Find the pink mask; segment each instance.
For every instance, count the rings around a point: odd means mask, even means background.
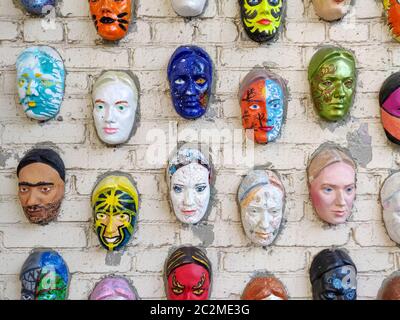
[[[138,300],[138,295],[137,297],[136,291],[130,284],[126,278],[120,277],[106,277],[96,284],[94,289],[89,298],[89,300]]]

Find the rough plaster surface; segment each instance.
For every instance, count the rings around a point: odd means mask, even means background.
[[[278,42],[270,46],[261,46],[247,39],[240,24],[238,3],[233,0],[210,0],[205,13],[200,18],[185,20],[177,16],[167,0],[137,0],[135,21],[128,36],[117,45],[103,42],[96,34],[89,15],[87,0],[65,0],[60,4],[52,30],[43,30],[41,20],[24,14],[11,0],[0,0],[0,299],[18,299],[20,290],[19,271],[30,250],[35,247],[52,247],[60,252],[68,263],[72,276],[69,298],[86,299],[97,281],[107,274],[113,273],[128,276],[144,299],[165,298],[162,274],[165,259],[171,247],[183,244],[205,245],[214,269],[213,299],[237,299],[254,272],[273,273],[281,279],[294,299],[311,299],[308,271],[312,257],[322,249],[333,246],[345,247],[349,251],[359,270],[358,296],[362,299],[374,299],[384,277],[400,268],[400,250],[387,236],[383,223],[378,195],[381,184],[391,171],[397,170],[400,164],[399,149],[387,141],[380,123],[377,94],[384,79],[400,67],[400,45],[392,40],[384,23],[381,0],[358,0],[353,12],[342,22],[329,24],[321,21],[315,16],[309,0],[289,0],[286,26]],[[176,221],[168,203],[164,173],[167,162],[157,165],[146,163],[144,155],[151,142],[145,141],[148,129],[158,128],[164,132],[181,132],[187,128],[241,128],[240,110],[236,97],[241,79],[256,65],[267,65],[287,79],[290,92],[287,119],[280,138],[276,143],[266,146],[256,146],[255,165],[266,165],[280,174],[287,192],[285,226],[273,246],[266,249],[253,247],[244,235],[236,202],[236,192],[241,179],[249,168],[234,165],[217,165],[215,205],[204,226],[186,228]],[[351,220],[345,225],[329,228],[315,217],[308,198],[305,171],[309,157],[320,144],[327,141],[335,142],[350,149],[359,162],[357,199]],[[27,149],[47,140],[60,149],[67,168],[66,196],[58,222],[43,227],[29,224],[18,204],[15,171],[18,161]],[[130,173],[137,182],[141,197],[138,229],[124,254],[108,254],[101,248],[93,231],[89,197],[98,176],[110,170],[120,170]],[[67,71],[65,99],[58,119],[42,124],[28,120],[17,102],[15,83],[15,59],[24,48],[34,44],[46,44],[55,47],[64,59]],[[358,66],[358,81],[356,99],[349,118],[342,123],[328,126],[320,121],[312,108],[307,81],[307,65],[316,48],[324,43],[341,45],[355,52]],[[94,80],[104,69],[129,69],[139,78],[141,91],[141,122],[134,137],[126,145],[116,148],[106,148],[96,136],[91,115],[90,92]],[[169,56],[181,44],[196,44],[205,48],[214,60],[216,71],[215,95],[208,116],[195,122],[181,120],[174,111],[169,98],[166,71]]]

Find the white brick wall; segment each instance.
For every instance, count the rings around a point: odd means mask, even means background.
[[[87,0],[67,0],[60,4],[54,30],[43,31],[40,19],[30,17],[14,6],[13,0],[0,0],[0,299],[19,299],[19,271],[31,248],[42,246],[53,247],[60,251],[70,267],[72,278],[69,295],[71,299],[86,299],[97,280],[109,273],[123,274],[130,278],[143,299],[165,298],[162,279],[162,269],[169,249],[180,244],[208,244],[207,248],[215,273],[212,299],[237,299],[254,271],[271,271],[283,281],[293,299],[311,298],[308,271],[312,257],[323,248],[335,245],[347,248],[359,269],[359,298],[374,299],[384,277],[400,267],[400,251],[388,237],[383,226],[378,195],[381,184],[390,171],[400,166],[400,153],[386,139],[380,123],[377,94],[384,79],[400,67],[400,45],[392,40],[384,23],[381,1],[371,0],[358,1],[351,14],[342,22],[330,24],[319,20],[308,0],[289,0],[285,30],[276,44],[260,46],[246,38],[240,22],[238,5],[236,0],[209,0],[208,8],[202,17],[188,21],[176,16],[168,0],[147,1],[137,0],[135,22],[129,35],[117,45],[105,44],[96,33],[89,16]],[[288,80],[290,92],[288,116],[282,135],[277,143],[266,146],[256,146],[256,165],[268,164],[280,172],[288,194],[284,227],[275,244],[266,250],[252,246],[244,235],[235,198],[240,179],[248,169],[231,165],[218,166],[215,204],[204,230],[180,226],[169,207],[164,175],[165,165],[151,165],[144,160],[147,147],[146,132],[155,126],[168,134],[170,126],[179,132],[188,128],[241,128],[240,110],[236,98],[240,80],[256,65],[267,65]],[[308,198],[305,177],[305,167],[310,156],[318,145],[328,140],[347,146],[349,133],[355,133],[364,123],[372,140],[372,159],[365,168],[359,167],[357,196],[353,217],[346,225],[328,228],[315,217]],[[132,174],[137,182],[142,200],[138,230],[116,266],[106,264],[106,252],[100,247],[93,231],[89,197],[97,176],[108,170],[123,170]],[[44,227],[28,224],[17,199],[15,169],[19,159],[27,149],[42,141],[50,141],[60,149],[67,168],[66,195],[58,221]],[[320,122],[312,107],[306,73],[308,63],[316,48],[323,43],[338,44],[356,51],[359,78],[355,105],[351,111],[351,119],[343,126],[327,125]],[[63,57],[67,70],[66,93],[59,119],[41,125],[27,119],[17,102],[15,84],[15,59],[22,49],[35,44],[47,44],[56,48]],[[91,116],[90,91],[94,78],[105,68],[131,70],[139,78],[141,90],[141,125],[127,145],[109,149],[99,142],[94,130]],[[166,69],[170,55],[180,44],[197,44],[205,48],[213,58],[216,69],[215,97],[212,102],[213,116],[191,122],[180,119],[174,111],[169,97]]]

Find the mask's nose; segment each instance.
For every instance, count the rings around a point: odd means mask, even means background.
[[[186,90],[185,94],[191,96],[196,95],[196,90],[195,85],[193,81],[189,81],[188,86]]]

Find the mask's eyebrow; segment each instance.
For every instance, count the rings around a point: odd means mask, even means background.
[[[128,102],[124,100],[122,101],[118,101],[114,103],[116,104],[128,104]]]
[[[22,186],[36,187],[39,186],[53,186],[54,184],[55,183],[49,182],[41,181],[37,183],[23,182],[25,181],[21,182],[17,185]]]
[[[200,280],[197,284],[198,285],[193,286],[192,289],[197,290],[195,289],[200,289],[204,284],[206,279],[205,276],[205,274],[203,273]]]
[[[94,101],[96,102],[94,103],[101,102],[99,103],[104,103],[106,102],[100,99],[98,99]]]

